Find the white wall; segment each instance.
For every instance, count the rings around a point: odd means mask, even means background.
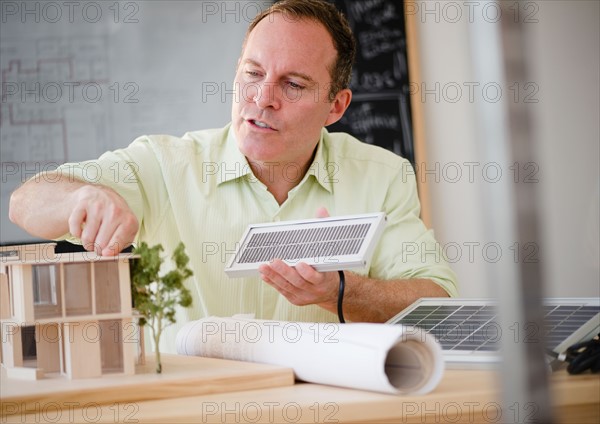
[[[599,202],[600,180],[600,1],[552,1],[544,3],[540,11],[540,25],[531,26],[530,64],[533,77],[540,85],[540,101],[534,116],[535,143],[539,159],[541,207],[544,212],[541,218],[544,251],[542,255],[548,292],[558,296],[600,296]]]
[[[494,25],[497,9],[478,2],[467,7],[463,2],[427,2],[416,2],[423,86],[416,95],[424,108],[428,170],[434,170],[430,175],[419,169],[418,178],[426,178],[430,186],[433,225],[438,239],[445,249],[459,278],[461,297],[489,296],[491,292],[486,284],[489,263],[497,258],[499,246],[504,260],[514,257],[515,246],[509,243],[486,239],[483,193],[497,181],[517,180],[522,182],[528,177],[537,184],[540,200],[541,241],[526,252],[520,244],[521,253],[529,253],[541,261],[548,296],[599,296],[599,211],[599,93],[600,11],[598,2],[580,1],[524,2],[519,10],[511,9],[509,19],[518,19],[525,24],[527,39],[529,85],[500,81],[477,81],[474,76],[471,45],[473,20],[479,19]],[[514,168],[482,160],[481,141],[477,139],[478,110],[497,100],[527,102],[533,125],[535,163]],[[496,205],[506,214],[513,213],[514,205]]]
[[[478,149],[475,123],[477,105],[483,101],[481,87],[476,87],[470,83],[478,83],[473,75],[469,45],[469,19],[464,17],[456,22],[444,18],[443,3],[417,2],[419,9],[417,13],[421,66],[422,70],[420,92],[414,96],[422,103],[425,125],[427,160],[427,170],[434,170],[433,174],[426,172],[423,164],[417,164],[417,176],[429,184],[431,199],[432,223],[437,239],[445,248],[445,252],[459,278],[461,296],[479,297],[488,296],[483,255],[484,233],[480,192],[483,183],[482,172],[483,166]],[[469,87],[473,87],[474,94],[471,99]]]

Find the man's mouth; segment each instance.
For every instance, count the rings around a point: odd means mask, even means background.
[[[251,119],[247,121],[251,123],[251,124],[260,128],[267,129],[274,129],[266,123],[258,120]]]

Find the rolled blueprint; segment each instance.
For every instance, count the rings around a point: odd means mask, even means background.
[[[415,327],[385,324],[355,323],[344,324],[292,322],[259,320],[235,316],[231,318],[210,317],[187,323],[178,333],[176,342],[178,354],[237,360],[285,366],[293,369],[297,379],[308,382],[397,394],[424,394],[434,389],[442,378],[444,367],[442,351],[437,341],[424,331]]]

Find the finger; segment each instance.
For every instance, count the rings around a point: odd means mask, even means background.
[[[100,253],[104,256],[112,256],[118,254],[120,250],[114,253],[105,254],[105,252],[114,250],[118,246],[120,237],[118,233],[119,227],[113,220],[104,219],[96,237],[95,243],[100,250]]]
[[[280,289],[292,293],[296,290],[295,286],[283,277],[278,271],[274,269],[272,263],[267,265],[262,265],[258,268],[264,281],[272,285],[279,290]]]
[[[300,275],[296,270],[296,269],[288,265],[281,260],[277,259],[271,263],[271,268],[282,278],[294,286],[300,289],[304,290],[309,289],[310,283],[303,279]]]
[[[272,284],[273,284],[273,282],[269,277],[268,275],[264,273],[259,270],[259,274],[261,279],[262,280],[267,283]]]
[[[288,288],[294,288],[294,286],[290,284],[286,281],[282,279],[277,282],[268,275],[267,274],[274,272],[271,270],[266,270],[260,272],[260,276],[263,281],[271,286],[284,296],[290,301],[295,298],[295,294]]]
[[[115,237],[121,225],[122,214],[117,206],[113,204],[107,204],[102,211],[102,221],[94,242],[99,248],[101,252],[105,250],[109,244],[113,244],[120,236]]]
[[[121,234],[121,232],[118,227],[110,239],[106,244],[101,244],[102,250],[101,252],[102,256],[116,256],[122,251],[125,246],[124,240]]]
[[[103,246],[102,253],[103,256],[114,256],[120,253],[123,249],[132,244],[138,231],[137,219],[130,217],[124,219],[122,224],[118,226],[112,234],[110,240]]]
[[[291,291],[286,288],[291,287],[293,288],[293,286],[288,283],[285,283],[282,285],[277,284],[276,282],[267,277],[263,275],[261,275],[261,279],[267,284],[274,288],[275,289],[281,294],[287,298],[290,299],[296,296],[295,295],[292,291]]]
[[[276,271],[272,269],[270,265],[264,264],[259,266],[259,271],[261,278],[266,282],[277,287],[284,286],[290,284],[287,282],[283,282],[281,277]]]
[[[86,210],[83,208],[76,207],[72,212],[68,219],[69,232],[75,237],[81,238],[84,224],[86,216]]]
[[[325,218],[330,216],[329,212],[328,212],[327,208],[323,207],[319,207],[317,210],[316,215],[317,218]]]
[[[337,299],[337,295],[339,288],[339,274],[336,272],[319,272],[309,265],[305,263],[300,263],[295,267],[300,276],[313,285],[312,293],[318,301],[333,300]]]
[[[86,213],[86,218],[81,235],[81,242],[85,249],[89,251],[96,250],[97,246],[95,241],[101,224],[101,221],[97,214],[92,214]]]
[[[301,278],[306,281],[313,284],[319,284],[325,280],[325,273],[318,272],[311,266],[301,261],[296,267],[296,271]]]

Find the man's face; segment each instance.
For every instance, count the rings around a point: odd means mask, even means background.
[[[322,127],[338,120],[345,109],[339,112],[339,101],[330,102],[328,96],[331,80],[328,68],[332,66],[337,54],[330,35],[322,25],[308,20],[295,20],[277,13],[263,19],[249,35],[235,77],[236,96],[232,108],[232,125],[240,150],[250,162],[274,162],[281,165],[292,162],[303,168],[307,165],[319,140]]]

